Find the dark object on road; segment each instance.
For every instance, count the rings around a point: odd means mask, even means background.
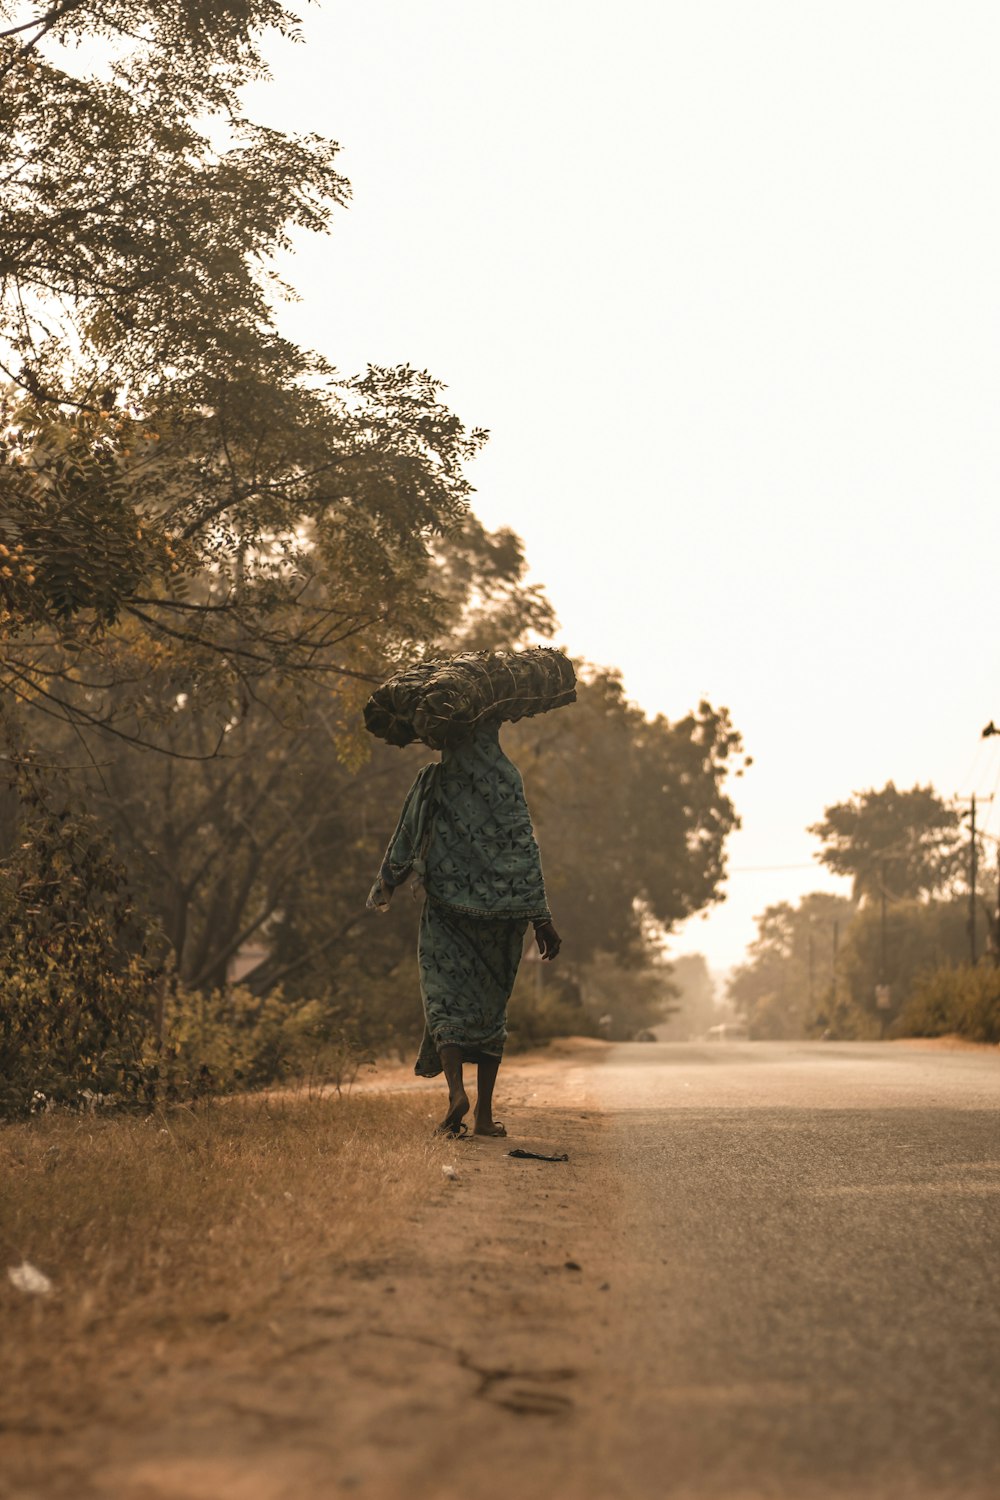
[[[508,1156],[520,1159],[526,1159],[550,1162],[569,1162],[568,1154],[546,1155],[518,1148],[507,1152]]]
[[[576,700],[575,671],[569,659],[556,649],[540,647],[517,652],[468,652],[449,660],[420,663],[399,673],[376,690],[364,708],[365,728],[390,744],[401,747],[418,740],[436,750],[449,749],[465,740],[483,723],[512,722],[570,704]]]

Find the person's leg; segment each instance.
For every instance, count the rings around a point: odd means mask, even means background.
[[[501,1061],[501,1057],[482,1054],[478,1064],[478,1090],[475,1117],[474,1133],[478,1135],[496,1136],[506,1134],[503,1126],[494,1121],[492,1111],[493,1090]]]
[[[439,1049],[440,1059],[449,1090],[449,1109],[439,1128],[443,1130],[456,1130],[469,1109],[469,1099],[464,1087],[462,1048],[452,1044],[443,1044]]]

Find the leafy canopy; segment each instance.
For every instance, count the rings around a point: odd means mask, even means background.
[[[467,430],[441,401],[441,386],[425,370],[373,366],[351,377],[279,336],[272,307],[283,289],[272,262],[297,228],[324,233],[349,194],[332,140],[265,129],[243,116],[239,88],[265,72],[259,40],[268,27],[295,37],[295,18],[272,0],[216,0],[212,3],[63,0],[37,9],[0,3],[0,317],[0,594],[0,685],[32,709],[155,745],[157,713],[179,694],[216,706],[216,738],[277,682],[320,683],[376,675],[381,656],[413,652],[440,615],[428,570],[428,541],[463,520],[470,490],[463,468],[486,434]]]
[[[931,785],[899,791],[891,780],[881,790],[869,789],[853,795],[848,801],[826,807],[823,819],[808,829],[823,842],[819,859],[834,872],[852,877],[854,901],[858,902],[880,896],[883,892],[891,899],[915,898],[937,894],[953,885],[962,867],[960,813],[937,796]]]
[[[559,927],[581,959],[602,950],[626,964],[643,965],[666,933],[691,914],[723,899],[726,838],[740,823],[725,786],[728,775],[743,760],[741,739],[726,711],[702,701],[697,710],[674,722],[660,716],[650,719],[627,699],[619,673],[593,668],[582,676],[573,708],[514,725],[504,731],[503,744],[522,771],[543,854],[548,893],[559,915]]]

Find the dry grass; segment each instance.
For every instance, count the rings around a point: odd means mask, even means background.
[[[268,1305],[288,1282],[325,1262],[347,1264],[388,1244],[417,1205],[440,1183],[440,1144],[431,1137],[426,1096],[242,1099],[140,1119],[47,1117],[0,1131],[0,1247],[5,1268],[26,1259],[52,1279],[53,1292],[43,1298],[19,1292],[1,1269],[0,1308],[4,1349],[0,1426],[44,1428],[100,1408],[103,1388],[148,1365],[185,1357],[200,1341],[265,1321]]]

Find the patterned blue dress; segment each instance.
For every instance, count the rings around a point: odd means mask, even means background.
[[[528,921],[549,919],[540,858],[519,772],[500,748],[497,725],[482,728],[420,772],[409,793],[367,904],[385,911],[394,889],[412,874],[423,883],[426,898],[420,926],[418,961],[426,1030],[415,1070],[420,1076],[431,1077],[441,1072],[440,1046],[457,1044],[468,1062],[502,1055],[505,1040],[507,1004],[515,981]]]

